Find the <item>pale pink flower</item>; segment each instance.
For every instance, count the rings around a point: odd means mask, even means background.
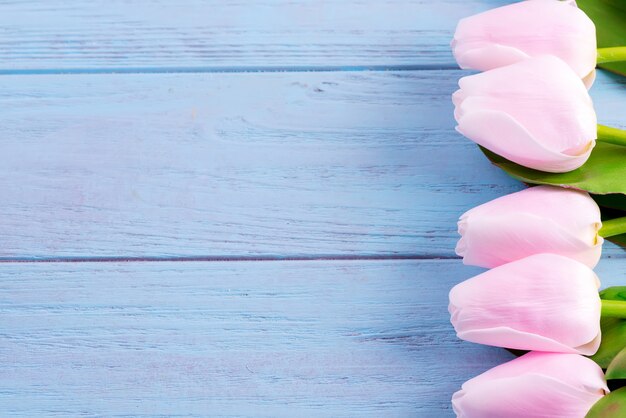
[[[597,57],[596,33],[594,23],[583,11],[577,8],[575,1],[539,0],[531,0],[512,4],[492,9],[460,20],[457,27],[452,44],[453,52],[460,68],[484,71],[514,63],[537,55],[555,55],[568,64],[577,76],[590,86],[595,78],[595,69]]]
[[[600,209],[593,199],[584,191],[548,186],[537,186],[504,196],[471,209],[462,215],[458,223],[458,231],[461,237],[456,247],[456,253],[463,258],[464,264],[491,268],[538,253],[551,253],[563,255],[576,260],[592,268],[598,263],[602,250],[603,238],[597,234],[601,226]]]
[[[589,157],[597,136],[597,120],[592,101],[583,84],[564,62],[553,56],[540,56],[482,73],[461,78],[459,82],[460,89],[451,96],[455,106],[454,116],[458,123],[457,130],[471,140],[497,154],[520,165],[548,172],[567,172],[580,167]]]
[[[601,368],[591,360],[580,355],[532,352],[496,367],[464,383],[462,389],[454,394],[452,400],[453,408],[458,418],[583,418],[595,403],[609,391]]]
[[[594,272],[583,264],[563,256],[552,254],[538,254],[497,267],[456,285],[449,293],[451,321],[460,339],[478,343],[515,349],[590,355],[596,352],[600,343],[600,325],[601,303],[598,291],[600,283]]]

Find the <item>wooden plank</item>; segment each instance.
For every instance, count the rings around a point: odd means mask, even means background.
[[[459,341],[447,319],[447,293],[453,285],[481,270],[464,266],[457,260],[421,261],[356,261],[176,263],[11,263],[0,265],[0,414],[13,417],[54,416],[328,416],[337,417],[370,416],[452,417],[449,401],[462,382],[511,357],[506,351]],[[602,260],[597,270],[605,287],[623,282],[626,260]]]
[[[523,187],[489,164],[475,146],[455,132],[450,96],[462,71],[417,71],[411,72],[317,73],[3,76],[0,91],[3,149],[0,159],[0,256],[5,258],[36,257],[103,257],[238,256],[411,255],[450,258],[457,238],[455,222],[460,214],[473,206]],[[601,73],[593,92],[601,122],[619,126],[625,91],[616,87],[620,80]],[[607,245],[608,254],[623,254]]]
[[[488,164],[476,149],[454,133],[450,96],[460,72],[407,72],[399,73],[344,73],[26,76],[5,76],[0,91],[5,152],[0,157],[0,188],[3,192],[0,208],[0,254],[5,257],[88,256],[130,256],[398,254],[452,255],[456,217],[467,207],[520,187]],[[442,164],[449,155],[456,163]]]
[[[42,69],[55,70],[81,69],[196,67],[204,68],[290,66],[417,65],[449,65],[453,63],[449,47],[451,36],[459,18],[505,3],[501,0],[450,0],[440,1],[406,0],[305,0],[282,1],[260,0],[240,2],[213,0],[140,0],[131,2],[120,0],[87,0],[67,2],[62,0],[4,1],[0,6],[0,70]]]
[[[510,357],[506,351],[458,341],[447,315],[447,292],[452,285],[480,271],[455,261],[357,261],[182,263],[7,263],[0,266],[0,413],[12,417],[55,416],[320,416],[337,417],[386,416],[452,417],[450,395],[467,379]],[[622,262],[611,264],[616,268],[625,266]]]

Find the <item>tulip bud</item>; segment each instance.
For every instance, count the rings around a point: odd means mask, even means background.
[[[534,0],[516,3],[497,8],[460,20],[451,45],[456,59],[461,68],[484,71],[514,63],[537,55],[555,55],[568,64],[578,77],[590,87],[593,82],[597,57],[597,47],[595,26],[591,19],[577,7],[575,1]]]
[[[458,225],[458,231],[461,236],[456,248],[456,253],[463,258],[464,264],[491,268],[535,254],[544,253],[560,254],[576,260],[592,268],[598,263],[601,255],[603,239],[597,234],[602,225],[599,207],[586,192],[549,186],[537,186],[501,197],[469,210],[461,216]]]
[[[600,283],[594,272],[587,266],[563,256],[551,254],[538,254],[497,267],[457,285],[449,293],[451,321],[460,339],[478,343],[514,349],[583,354],[590,355],[596,352],[600,343],[600,325],[601,303],[598,292]]]
[[[600,367],[590,359],[574,354],[563,354],[532,352],[523,356],[498,366],[464,383],[461,390],[455,393],[452,399],[453,408],[458,418],[544,418],[548,417],[571,418],[583,418],[594,404],[609,392],[603,373]]]
[[[592,101],[583,84],[564,62],[554,56],[540,56],[486,72],[461,78],[459,82],[460,89],[454,93],[452,98],[455,105],[455,118],[458,123],[457,130],[469,139],[499,155],[526,167],[549,172],[566,172],[578,168],[588,159],[597,137],[597,121]]]

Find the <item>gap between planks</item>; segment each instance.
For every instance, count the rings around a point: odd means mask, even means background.
[[[142,257],[132,256],[128,257],[122,256],[115,256],[107,257],[103,256],[49,257],[28,257],[0,258],[0,264],[58,263],[144,263],[177,262],[270,262],[345,261],[417,261],[430,262],[462,260],[459,256],[441,255],[398,254],[390,255],[353,255],[329,254],[327,255],[293,256],[287,255],[247,256],[243,255],[217,256],[148,256]],[[609,256],[605,259],[621,259],[626,257],[614,256]]]
[[[194,73],[278,73],[283,72],[288,73],[311,72],[353,72],[368,71],[372,72],[405,71],[460,70],[455,64],[419,64],[414,65],[361,65],[339,66],[248,66],[209,67],[136,67],[72,68],[14,69],[0,69],[0,75],[55,75],[94,74],[161,74]]]
[[[277,255],[259,256],[240,256],[236,255],[228,256],[185,256],[159,257],[155,256],[139,257],[129,257],[119,256],[105,257],[101,256],[91,257],[87,256],[67,257],[28,257],[0,258],[0,264],[19,263],[108,263],[131,262],[267,262],[277,262],[310,261],[383,261],[406,260],[436,261],[441,260],[461,260],[457,256],[439,255],[398,254],[390,255],[352,255],[330,254],[328,255],[293,256],[286,255],[284,256]]]

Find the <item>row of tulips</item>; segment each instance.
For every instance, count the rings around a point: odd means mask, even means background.
[[[458,131],[481,146],[509,160],[526,167],[552,173],[571,171],[584,165],[598,140],[626,146],[626,132],[598,124],[592,101],[586,89],[593,84],[598,53],[596,49],[595,25],[572,1],[542,0],[530,0],[498,8],[460,21],[452,45],[454,54],[461,68],[487,71],[483,73],[462,78],[459,83],[460,88],[453,96]],[[603,61],[626,60],[626,49],[610,47],[610,51],[600,51]]]
[[[460,239],[456,250],[466,264],[492,268],[453,287],[449,295],[451,320],[459,338],[477,343],[532,352],[469,381],[453,397],[453,407],[459,417],[582,417],[608,390],[602,370],[597,364],[581,355],[592,355],[598,350],[601,338],[600,322],[602,305],[598,292],[600,281],[592,269],[599,261],[602,245],[600,211],[593,199],[585,192],[547,186],[538,186],[490,201],[463,214],[459,222]],[[617,314],[626,316],[626,306]]]
[[[491,269],[455,286],[449,294],[451,321],[459,338],[472,342],[530,352],[468,381],[453,395],[452,404],[458,417],[476,418],[491,417],[584,417],[609,391],[603,371],[589,356],[597,352],[601,342],[601,315],[626,318],[626,306],[617,302],[603,303],[598,292],[601,283],[593,270],[600,258],[604,238],[626,232],[626,218],[602,224],[600,208],[587,192],[548,186],[538,186],[494,200],[466,212],[459,220],[460,239],[456,251],[467,264]],[[452,45],[459,66],[486,72],[462,78],[453,97],[458,131],[478,144],[515,163],[547,172],[566,172],[580,167],[588,159],[598,139],[626,146],[626,133],[598,125],[592,102],[587,90],[595,78],[596,57],[611,60],[623,59],[621,50],[596,52],[595,25],[572,1],[530,0],[498,8],[460,21]]]

